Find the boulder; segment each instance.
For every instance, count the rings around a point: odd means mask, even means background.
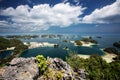
[[[85,80],[86,80],[86,76],[87,72],[83,69],[79,70],[78,73],[79,71],[78,75],[76,75],[76,71],[75,73],[72,68],[71,68],[69,64],[68,64],[64,61],[58,58],[49,58],[48,56],[47,60],[49,63],[48,68],[52,70],[49,72],[48,70],[47,74],[43,75],[37,80]],[[54,78],[57,77],[58,77],[57,74],[59,72],[60,72],[59,77],[61,75],[63,75],[59,78]],[[44,79],[45,75],[47,75],[47,77],[48,78]]]
[[[15,58],[11,61],[9,66],[7,66],[5,71],[2,76],[4,80],[32,80],[37,78],[39,74],[39,70],[37,65],[36,62],[35,58],[31,57],[33,58]]]
[[[66,62],[59,58],[49,58],[48,56],[47,60],[47,64],[48,62],[47,68],[43,74],[38,74],[40,73],[39,71],[41,70],[39,70],[37,62],[35,57],[30,57],[32,58],[15,58],[11,61],[9,66],[5,66],[4,72],[2,74],[2,79],[5,80],[86,80],[86,76],[87,72],[83,69],[80,69],[80,70],[76,72],[71,68],[69,64],[66,63]]]

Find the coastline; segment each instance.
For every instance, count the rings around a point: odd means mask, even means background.
[[[105,60],[107,60],[105,61],[109,63],[115,60],[112,59],[115,58],[117,55],[113,53],[103,52],[106,54],[102,56],[101,57]]]
[[[115,60],[112,59],[117,56],[116,54],[112,53],[103,52],[105,53],[105,54],[101,56],[107,63],[109,63]],[[86,59],[90,57],[90,55],[78,54],[78,56],[84,59]]]
[[[83,44],[82,45],[78,45],[74,42],[76,41],[69,41],[75,45],[73,46],[81,46],[88,47],[92,47],[92,45],[98,45],[90,42],[87,42],[87,43],[83,41],[79,41]]]
[[[57,44],[55,44],[46,42],[31,42],[28,44],[25,42],[23,43],[26,45],[29,45],[29,49],[40,47],[55,47],[53,46]]]
[[[29,46],[30,44],[29,49],[40,47],[55,47],[53,46],[57,44],[45,42],[30,42]],[[112,59],[117,56],[116,54],[112,53],[108,53],[104,51],[102,50],[104,49],[101,49],[105,54],[101,56],[107,63],[109,63],[115,60]],[[96,45],[93,43],[89,43],[91,42],[86,43],[83,41],[81,41],[82,45],[81,46],[89,47],[93,47],[90,45]],[[79,57],[86,59],[90,57],[90,55],[78,54]],[[69,41],[74,44],[74,46],[78,46],[80,45],[76,45],[77,44],[73,41]],[[25,41],[24,44],[26,44]],[[70,49],[65,49],[67,50],[68,50]],[[66,48],[62,48],[64,49]]]

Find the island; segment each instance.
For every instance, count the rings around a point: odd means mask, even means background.
[[[95,45],[99,43],[97,41],[92,39],[92,37],[87,37],[89,38],[83,38],[80,40],[76,40],[73,42],[74,41],[69,41],[75,44],[73,45],[75,46],[81,46],[90,47],[91,45]]]
[[[120,41],[113,43],[113,47],[114,46],[118,48],[120,48]]]
[[[24,45],[23,42],[17,39],[8,39],[1,37],[0,38],[0,52],[1,56],[2,54],[6,54],[2,52],[9,50],[12,50],[12,53],[8,56],[4,58],[0,58],[0,66],[4,66],[2,65],[6,64],[14,58],[16,57],[20,57],[19,56],[24,50],[28,49],[28,46]]]
[[[10,38],[23,39],[27,39],[38,38],[40,36],[36,35],[6,35],[5,37],[9,39]]]
[[[41,38],[50,38],[57,39],[61,39],[63,36],[64,35],[56,34],[43,34],[42,33]]]

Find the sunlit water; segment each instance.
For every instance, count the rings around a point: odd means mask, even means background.
[[[20,39],[24,42],[47,42],[52,43],[59,44],[59,47],[58,48],[50,47],[41,47],[30,49],[27,50],[23,52],[20,56],[21,57],[34,57],[40,54],[40,55],[44,55],[45,57],[50,56],[48,57],[53,57],[53,58],[55,57],[62,58],[64,61],[65,59],[68,55],[68,52],[71,51],[75,52],[79,54],[83,54],[88,55],[95,54],[104,55],[104,52],[100,49],[103,49],[107,47],[113,47],[113,43],[117,41],[120,41],[120,35],[118,34],[111,34],[107,35],[103,34],[95,34],[97,35],[93,34],[95,35],[91,34],[65,34],[60,38],[55,39],[53,38],[44,38],[38,37],[40,38],[35,38],[28,40]],[[74,44],[69,42],[67,43],[62,41],[65,40],[71,40],[69,41],[79,40],[87,36],[92,36],[93,39],[97,41],[98,41],[98,45],[94,45],[89,47],[78,46],[74,46]],[[67,47],[69,48],[69,51],[62,49],[64,48]],[[97,36],[101,36],[103,38],[97,38]],[[118,47],[117,49],[119,50]],[[4,56],[3,54],[2,56]]]

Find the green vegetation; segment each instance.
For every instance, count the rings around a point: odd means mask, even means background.
[[[10,47],[14,47],[18,50],[25,49],[29,48],[28,47],[24,45],[22,41],[15,39],[7,39],[0,37],[0,50],[4,50]]]
[[[54,69],[49,68],[45,71],[44,76],[44,80],[49,80],[47,79],[54,80],[61,80],[63,76],[63,75],[62,71],[52,70]]]
[[[51,68],[46,67],[50,64],[43,55],[39,55],[35,57],[37,58],[36,59],[38,63],[39,71],[40,69],[40,74],[44,74],[43,75],[44,80],[49,80],[47,79],[54,80],[62,80],[60,79],[64,76],[63,75],[62,71],[54,70]]]
[[[104,51],[109,53],[118,55],[119,53],[119,52],[116,48],[112,47],[107,47],[109,48],[105,48]]]
[[[82,46],[81,45],[83,44],[79,41],[81,40],[77,40],[75,41],[76,45]]]
[[[113,43],[113,47],[114,46],[118,48],[120,48],[120,41]]]
[[[0,37],[0,50],[5,49],[8,47],[10,47],[10,44],[9,40],[4,38]]]
[[[36,57],[36,61],[37,59],[39,70],[40,70],[40,74],[43,74],[47,67],[47,61],[45,57],[42,56],[44,55],[39,55],[37,56]]]
[[[92,37],[88,37],[90,38],[83,38],[81,41],[94,43],[97,44],[98,42],[97,41],[92,39]]]
[[[97,55],[92,55],[90,58],[86,59],[81,58],[75,54],[71,52],[69,56],[69,57],[66,58],[68,65],[69,63],[71,67],[77,72],[80,68],[84,68],[88,73],[87,78],[89,80],[120,80],[120,75],[119,77],[120,73],[120,60],[115,61],[110,63],[108,63],[99,56]]]
[[[4,58],[0,58],[0,66],[2,66],[6,64],[14,58],[19,56],[24,50],[28,49],[28,47],[22,43],[22,41],[15,39],[6,39],[2,37],[0,37],[0,50],[6,51],[5,50],[10,47],[15,47],[15,48],[10,56],[7,56],[7,57],[3,59]]]
[[[67,43],[71,41],[67,40],[63,40],[63,42],[66,42]]]

